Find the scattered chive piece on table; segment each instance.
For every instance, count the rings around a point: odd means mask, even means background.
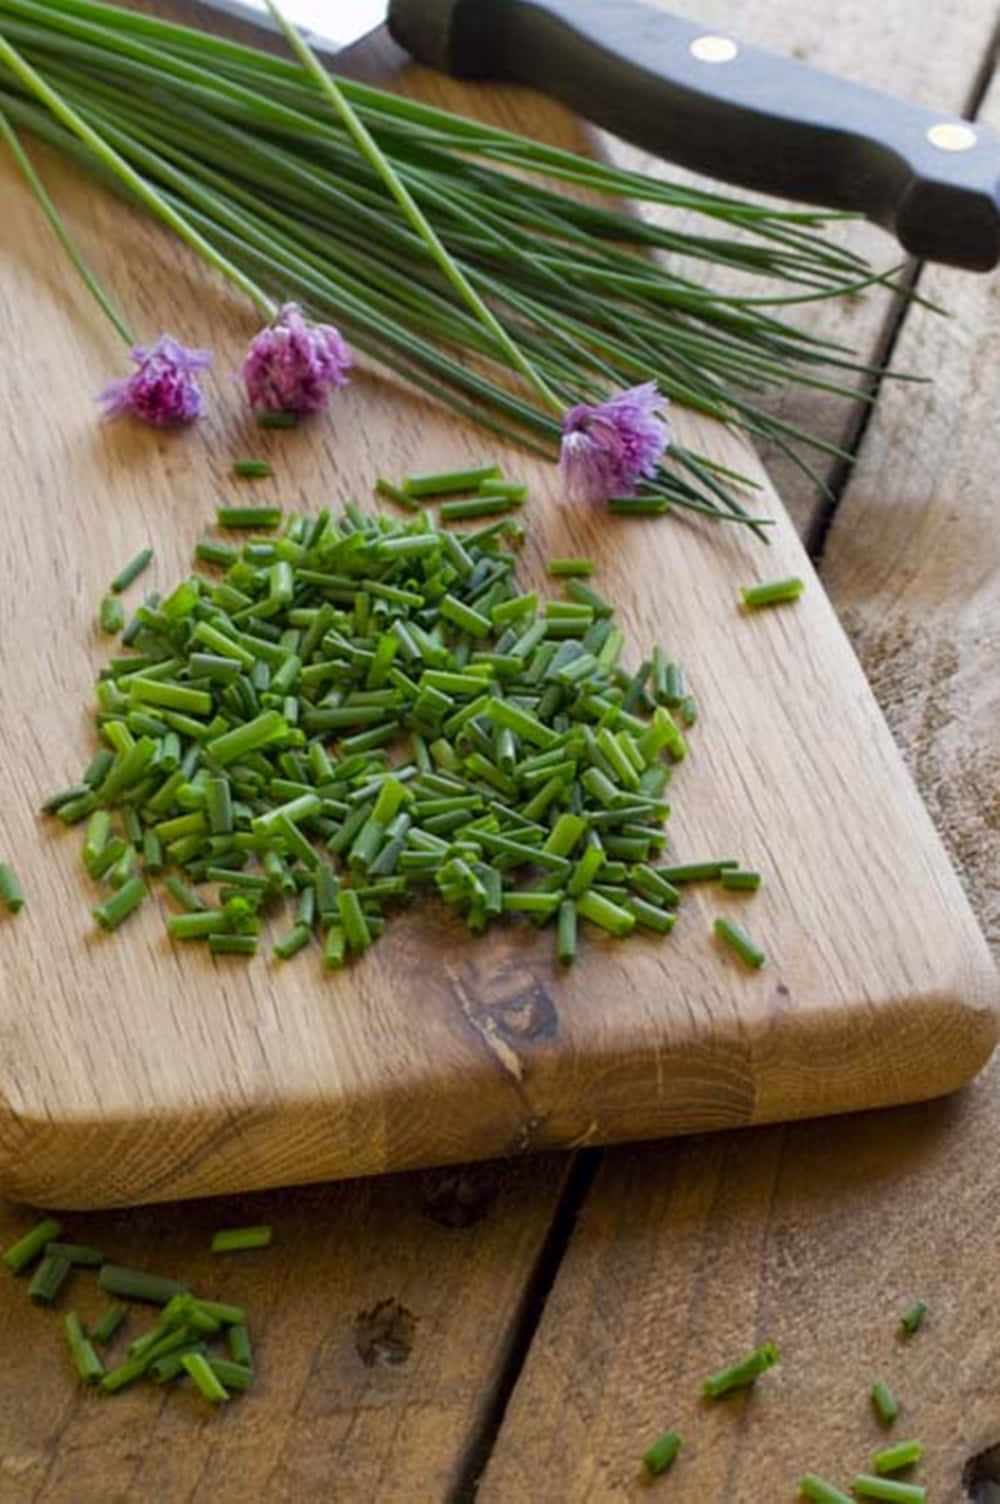
[[[108,635],[115,635],[123,630],[126,620],[125,611],[121,601],[117,595],[109,594],[102,599],[99,610],[99,624],[102,631]]]
[[[207,1361],[212,1372],[222,1385],[229,1390],[247,1391],[254,1383],[255,1373],[252,1368],[226,1359],[208,1354]]]
[[[105,1261],[103,1253],[93,1246],[73,1244],[51,1241],[46,1244],[45,1252],[47,1256],[58,1256],[67,1259],[71,1264],[83,1267],[90,1267],[99,1268]]]
[[[913,1335],[921,1326],[927,1311],[927,1306],[925,1302],[918,1300],[905,1310],[899,1318],[899,1324],[904,1334],[908,1336]]]
[[[888,1385],[883,1381],[878,1381],[873,1386],[871,1392],[871,1402],[878,1418],[884,1426],[891,1426],[897,1418],[900,1412],[900,1407],[898,1402]]]
[[[673,1464],[682,1446],[682,1437],[676,1429],[669,1429],[661,1434],[652,1444],[642,1456],[642,1464],[651,1475],[658,1476],[666,1472]]]
[[[289,430],[297,427],[299,421],[298,414],[293,412],[262,410],[255,413],[255,420],[258,427],[263,429],[280,430]]]
[[[64,1329],[67,1342],[81,1381],[88,1385],[96,1384],[103,1378],[105,1371],[104,1366],[84,1331],[78,1315],[74,1312],[69,1312],[64,1319]]]
[[[270,477],[273,473],[271,465],[265,460],[252,459],[236,460],[232,466],[232,472],[236,477],[246,479],[256,479]]]
[[[442,503],[439,509],[441,521],[448,522],[477,519],[483,517],[503,515],[518,505],[516,500],[507,495],[490,495],[486,494],[463,500],[459,500]]]
[[[57,1219],[47,1218],[39,1222],[27,1233],[4,1252],[0,1260],[13,1274],[20,1274],[43,1253],[47,1244],[61,1236],[62,1225]]]
[[[765,1342],[737,1362],[707,1377],[702,1384],[702,1393],[705,1398],[715,1399],[734,1389],[751,1386],[758,1377],[779,1361],[779,1353],[773,1343]]]
[[[17,914],[24,906],[24,896],[18,879],[13,869],[8,863],[0,862],[0,900],[11,914]]]
[[[747,609],[756,609],[796,601],[801,595],[805,587],[802,579],[794,577],[741,588],[742,602]]]
[[[153,549],[146,547],[138,552],[119,572],[111,581],[110,590],[115,594],[122,594],[148,566],[153,558]]]
[[[401,488],[381,477],[376,480],[375,489],[377,494],[391,500],[406,510],[412,512],[421,510],[418,501]]]
[[[270,1225],[258,1225],[235,1229],[221,1230],[213,1236],[210,1250],[214,1253],[227,1253],[265,1247],[272,1243],[273,1229]]]
[[[29,1299],[35,1304],[49,1306],[54,1303],[71,1271],[72,1267],[69,1260],[58,1255],[54,1256],[46,1254],[39,1264],[28,1287]]]
[[[268,529],[276,528],[280,524],[283,515],[281,507],[269,506],[249,507],[239,506],[217,507],[216,517],[217,525],[221,528],[234,530],[259,528]]]
[[[404,477],[402,489],[410,498],[432,498],[437,496],[477,490],[484,481],[500,478],[500,468],[494,464],[454,471],[421,474]]]
[[[210,1366],[206,1357],[199,1353],[194,1352],[183,1355],[182,1364],[193,1380],[203,1397],[215,1404],[222,1403],[228,1400],[230,1396],[226,1388],[222,1385]]]
[[[875,1453],[872,1460],[875,1472],[880,1475],[896,1472],[917,1462],[923,1455],[924,1449],[920,1440],[910,1439],[881,1450]]]
[[[714,923],[714,934],[740,957],[750,967],[758,969],[765,964],[766,954],[751,938],[743,927],[734,921],[724,916],[718,916]]]
[[[755,891],[760,887],[762,879],[760,873],[751,870],[727,869],[720,874],[720,885],[725,889],[735,891]]]
[[[127,1316],[127,1308],[119,1303],[112,1303],[107,1307],[99,1318],[89,1329],[89,1336],[91,1341],[104,1346],[111,1341],[118,1331]]]
[[[253,1359],[248,1328],[245,1323],[234,1323],[227,1326],[226,1331],[226,1340],[231,1360],[245,1367],[253,1367]]]
[[[591,559],[584,557],[551,558],[547,564],[547,572],[550,577],[590,577],[595,571],[595,564]]]
[[[187,1286],[178,1281],[106,1262],[99,1271],[98,1280],[99,1287],[109,1294],[163,1306],[175,1296],[187,1293]]]
[[[853,1498],[815,1474],[807,1473],[799,1481],[799,1491],[801,1496],[815,1504],[854,1504]]]
[[[859,1473],[852,1481],[852,1488],[855,1495],[862,1498],[886,1501],[890,1504],[925,1504],[927,1496],[925,1487],[897,1480]]]

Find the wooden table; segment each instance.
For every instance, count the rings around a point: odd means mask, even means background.
[[[194,1285],[207,1278],[206,1233],[218,1225],[269,1220],[279,1229],[281,1249],[244,1258],[232,1291],[251,1305],[262,1362],[256,1395],[216,1418],[188,1396],[129,1392],[111,1403],[79,1392],[66,1375],[58,1330],[25,1303],[22,1287],[0,1286],[0,1504],[142,1501],[468,1500],[521,1504],[646,1497],[636,1458],[661,1427],[677,1423],[688,1439],[683,1468],[657,1490],[686,1504],[748,1504],[792,1500],[804,1466],[843,1479],[880,1440],[866,1397],[873,1379],[887,1377],[905,1404],[901,1427],[927,1444],[924,1479],[936,1504],[990,1496],[962,1484],[1000,1474],[969,1460],[1000,1443],[994,1199],[1000,1187],[1000,1064],[959,1097],[914,1108],[825,1122],[204,1203],[73,1217],[73,1236],[114,1247],[121,1259],[183,1269]],[[818,312],[817,324],[902,369],[934,375],[933,387],[882,384],[876,403],[788,400],[788,411],[848,443],[857,459],[828,473],[839,500],[831,509],[779,463],[772,470],[795,514],[990,937],[1000,922],[1000,706],[995,669],[1000,562],[993,511],[1000,464],[992,433],[1000,387],[996,280],[926,269],[919,290],[952,310],[950,321],[884,297]],[[1000,122],[1000,96],[989,86],[995,10],[983,0],[953,0],[946,18],[929,19],[922,0],[892,0],[877,10],[857,0],[811,13],[789,0],[698,0],[675,8],[912,98]],[[701,1374],[765,1337],[778,1342],[785,1361],[749,1399],[705,1410],[695,1398]],[[500,117],[571,145],[581,137],[576,123],[534,98],[509,92],[490,101]],[[907,1346],[893,1332],[898,1310],[918,1294],[931,1306],[925,1330]],[[406,83],[464,108],[469,98],[459,87],[420,77]],[[0,1207],[0,1245],[31,1221],[26,1208]],[[401,60],[383,43],[366,60],[377,76],[396,76]],[[874,231],[852,226],[848,238],[886,260],[890,247]]]

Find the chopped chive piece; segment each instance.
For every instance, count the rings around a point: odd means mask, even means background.
[[[140,876],[134,876],[126,881],[102,904],[92,909],[93,917],[102,928],[109,931],[114,930],[142,904],[148,895],[148,889]]]
[[[251,1387],[256,1376],[252,1368],[231,1361],[224,1358],[208,1355],[207,1361],[212,1372],[223,1386],[231,1390],[245,1391]]]
[[[89,1337],[92,1342],[104,1345],[110,1342],[117,1332],[128,1314],[125,1306],[119,1303],[113,1303],[106,1307],[100,1318],[89,1328]]]
[[[182,1359],[183,1366],[193,1380],[203,1397],[213,1403],[222,1403],[229,1399],[229,1393],[216,1376],[204,1354],[191,1352],[184,1355]]]
[[[273,473],[271,465],[266,460],[252,459],[236,460],[232,466],[232,473],[239,478],[253,479],[270,477]]]
[[[799,1494],[813,1504],[855,1504],[851,1496],[846,1494],[815,1474],[807,1473],[799,1481]]]
[[[147,1363],[145,1359],[131,1359],[113,1369],[108,1370],[100,1381],[100,1388],[107,1393],[114,1393],[136,1381],[142,1377],[147,1370]]]
[[[715,862],[691,863],[655,869],[660,879],[673,885],[699,881],[719,879],[727,869],[739,869],[739,863],[734,860],[724,860]]]
[[[900,1412],[900,1407],[894,1395],[888,1385],[883,1381],[878,1381],[873,1386],[871,1392],[871,1401],[876,1414],[883,1425],[891,1426],[897,1418]]]
[[[271,1243],[273,1236],[273,1228],[268,1225],[259,1225],[218,1231],[212,1238],[211,1249],[212,1253],[225,1253],[265,1247]]]
[[[232,1361],[246,1367],[253,1367],[253,1360],[248,1328],[244,1323],[232,1323],[226,1329],[226,1341]]]
[[[324,950],[324,964],[328,970],[338,970],[344,966],[346,953],[346,936],[342,925],[333,922],[327,929]]]
[[[36,1305],[52,1306],[72,1269],[70,1261],[64,1257],[46,1254],[42,1259],[28,1287],[29,1299]]]
[[[773,1343],[765,1342],[737,1362],[707,1377],[701,1385],[702,1393],[706,1398],[716,1399],[734,1389],[752,1385],[758,1377],[779,1361],[779,1354]]]
[[[253,934],[244,934],[223,932],[209,933],[208,940],[209,951],[213,954],[230,954],[248,956],[255,956],[258,946],[257,936]]]
[[[153,549],[146,547],[138,552],[119,572],[111,582],[110,588],[113,593],[119,594],[125,591],[132,582],[147,568],[153,557]]]
[[[164,879],[164,886],[177,903],[187,912],[193,913],[207,910],[207,904],[198,894],[180,879],[170,873]]]
[[[762,584],[756,586],[740,588],[744,606],[749,609],[754,609],[797,600],[805,588],[803,579],[792,577]]]
[[[20,1274],[24,1269],[44,1252],[47,1244],[60,1236],[63,1226],[57,1219],[47,1218],[39,1222],[27,1233],[4,1252],[0,1260],[13,1274]]]
[[[458,521],[505,514],[520,503],[506,495],[479,495],[467,500],[445,502],[440,505],[439,514],[442,522]]]
[[[78,1315],[74,1312],[69,1312],[64,1319],[64,1329],[68,1346],[78,1373],[83,1383],[90,1385],[99,1382],[104,1375],[105,1369],[92,1344],[85,1334]]]
[[[379,494],[393,501],[408,511],[418,511],[419,507],[415,499],[399,487],[380,477],[376,481],[374,490]]]
[[[863,1474],[858,1474],[852,1481],[852,1489],[855,1495],[862,1498],[886,1501],[890,1504],[925,1504],[927,1496],[925,1487],[892,1479]]]
[[[411,498],[431,497],[476,489],[485,481],[499,477],[500,471],[496,464],[449,472],[427,473],[404,477],[403,490]]]
[[[187,1293],[187,1286],[179,1281],[108,1263],[103,1265],[98,1276],[98,1285],[108,1294],[164,1306],[173,1297]]]
[[[724,916],[718,916],[714,923],[714,932],[717,937],[738,955],[750,967],[758,969],[765,964],[766,954],[756,944],[741,925]]]
[[[577,947],[577,908],[572,898],[567,897],[558,906],[557,955],[561,965],[570,965],[576,959]]]
[[[106,635],[114,635],[122,631],[125,625],[125,612],[122,604],[116,595],[112,594],[102,598],[99,609],[99,626]]]
[[[371,933],[356,893],[352,890],[343,888],[338,891],[337,900],[341,924],[348,948],[353,952],[361,953],[371,945]]]
[[[724,889],[736,891],[755,891],[761,886],[761,874],[755,871],[732,868],[727,868],[721,873],[720,878],[721,885]]]
[[[187,1343],[161,1356],[154,1358],[149,1364],[145,1374],[154,1382],[161,1385],[172,1382],[185,1372],[183,1364],[185,1354],[199,1352],[204,1354],[207,1350],[204,1342],[199,1339],[193,1339]]]
[[[309,925],[302,923],[297,923],[284,936],[274,943],[273,954],[283,960],[290,959],[307,945],[312,937],[312,933]]]
[[[673,1464],[682,1446],[682,1437],[676,1429],[669,1429],[661,1434],[644,1453],[641,1460],[648,1473],[655,1477],[666,1472]]]
[[[255,420],[258,428],[273,430],[289,430],[297,428],[299,421],[299,415],[296,411],[265,410],[255,411]]]
[[[928,1307],[925,1302],[918,1300],[905,1310],[899,1318],[899,1323],[905,1335],[912,1335],[919,1329],[923,1322]]]
[[[633,914],[589,888],[575,901],[578,915],[589,920],[611,934],[620,938],[630,934],[637,920]]]
[[[585,557],[550,558],[547,565],[547,572],[550,577],[589,577],[594,573],[595,567],[593,561]]]
[[[916,1463],[923,1455],[924,1449],[920,1440],[910,1439],[881,1450],[873,1454],[873,1465],[876,1473],[880,1475],[893,1473]]]
[[[525,483],[494,478],[488,478],[481,482],[477,489],[477,494],[481,496],[498,497],[506,498],[515,502],[523,502],[527,495],[527,487]]]
[[[46,1246],[45,1251],[46,1256],[58,1256],[66,1259],[73,1265],[85,1267],[99,1267],[105,1262],[103,1252],[91,1246],[50,1241]]]
[[[24,896],[18,879],[12,867],[4,862],[0,862],[0,900],[11,914],[17,914],[24,907]]]
[[[261,528],[268,529],[276,528],[282,520],[282,508],[274,506],[261,506],[255,507],[234,506],[230,507],[218,507],[216,515],[216,520],[219,527],[233,530]]]

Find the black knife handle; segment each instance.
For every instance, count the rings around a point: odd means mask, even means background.
[[[622,138],[692,170],[781,197],[859,213],[890,230],[913,256],[986,271],[1000,261],[1000,135],[987,128],[920,108],[630,0],[391,0],[388,23],[395,39],[421,61],[462,77],[504,79],[534,86]]]

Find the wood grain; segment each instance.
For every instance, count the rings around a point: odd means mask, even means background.
[[[531,1477],[560,1477],[562,1500],[643,1498],[635,1460],[662,1425],[680,1424],[689,1446],[668,1487],[681,1499],[746,1504],[794,1498],[795,1480],[807,1466],[845,1482],[881,1440],[866,1399],[873,1379],[885,1375],[902,1400],[901,1433],[920,1435],[928,1450],[919,1474],[936,1504],[967,1504],[963,1475],[972,1458],[997,1447],[1000,1398],[994,1327],[987,1316],[996,1282],[997,1137],[1000,1132],[1000,1071],[994,1062],[968,1091],[945,1103],[838,1121],[607,1154],[544,1314],[480,1495],[485,1504],[520,1498]],[[995,519],[1000,462],[991,439],[997,394],[997,281],[938,270],[926,271],[920,290],[952,311],[947,321],[914,308],[907,318],[895,357],[902,368],[935,370],[933,388],[885,388],[827,547],[822,574],[919,785],[954,857],[994,949],[1000,936],[1000,776],[995,661],[1000,575]],[[706,1410],[697,1401],[697,1380],[723,1359],[769,1336],[781,1346],[784,1360],[747,1401]],[[930,1303],[927,1325],[910,1344],[901,1343],[893,1327],[899,1311],[916,1295]],[[1000,124],[1000,91],[994,84],[984,111],[989,124]]]
[[[0,318],[9,344],[25,353],[0,376],[14,441],[0,488],[0,569],[23,585],[0,601],[0,731],[10,796],[0,817],[2,847],[17,854],[31,902],[4,934],[6,990],[0,1010],[0,1178],[10,1193],[52,1205],[120,1204],[375,1172],[541,1148],[688,1132],[925,1097],[951,1090],[983,1064],[995,1038],[996,977],[960,890],[825,597],[813,584],[796,610],[740,616],[737,585],[755,577],[809,572],[798,539],[761,472],[762,504],[778,521],[769,550],[741,533],[675,523],[620,524],[563,504],[551,468],[509,457],[533,490],[524,577],[542,585],[547,554],[586,553],[598,559],[600,587],[620,605],[635,657],[659,639],[684,661],[703,713],[691,756],[674,782],[673,850],[679,860],[721,852],[762,867],[768,880],[749,921],[773,959],[751,976],[710,939],[718,894],[693,895],[670,942],[588,940],[586,959],[568,976],[555,975],[550,937],[511,929],[481,943],[434,910],[401,917],[365,963],[335,977],[323,974],[315,953],[287,966],[260,958],[248,967],[171,949],[156,902],[114,938],[94,934],[74,836],[42,828],[34,813],[46,791],[74,779],[92,751],[86,724],[92,674],[105,649],[96,641],[92,614],[111,572],[145,542],[158,551],[151,582],[163,588],[178,578],[238,455],[254,444],[231,379],[254,319],[153,227],[53,166],[48,175],[84,245],[147,335],[163,328],[218,352],[208,423],[170,437],[94,422],[91,393],[122,363],[43,234],[25,188],[11,186]],[[320,504],[368,492],[375,474],[462,464],[483,454],[483,436],[363,369],[328,417],[269,447],[277,477],[254,496]],[[755,463],[737,437],[678,415],[682,437],[731,466]]]

